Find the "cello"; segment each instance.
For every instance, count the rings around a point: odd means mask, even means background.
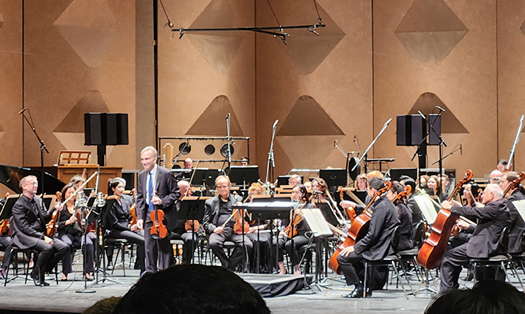
[[[386,181],[384,187],[377,191],[369,202],[364,209],[362,213],[355,218],[342,242],[336,249],[332,255],[329,259],[329,267],[336,273],[340,274],[340,266],[337,258],[340,254],[343,249],[347,247],[352,246],[365,235],[368,230],[369,224],[372,217],[372,213],[371,207],[376,201],[380,197],[389,190],[391,189],[392,185],[391,181]]]
[[[445,252],[451,232],[453,226],[455,225],[459,215],[454,214],[449,210],[442,207],[439,211],[437,216],[430,229],[431,231],[430,235],[424,241],[418,252],[417,260],[420,265],[428,269],[432,269],[437,267],[440,265],[442,257]],[[473,176],[472,170],[467,169],[463,179],[458,182],[449,196],[447,200],[451,201],[459,191],[463,185],[471,180]]]

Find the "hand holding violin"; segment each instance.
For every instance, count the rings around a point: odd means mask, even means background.
[[[218,227],[217,227],[212,231],[215,233],[220,234],[224,233],[224,227],[220,226]]]

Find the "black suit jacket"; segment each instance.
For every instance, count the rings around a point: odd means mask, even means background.
[[[392,203],[384,196],[376,201],[372,207],[373,212],[369,227],[367,234],[354,245],[354,249],[355,253],[360,255],[369,260],[379,260],[387,256],[391,250],[391,243],[394,231],[399,222],[396,209]]]
[[[169,170],[161,166],[157,166],[157,170],[155,186],[156,195],[162,200],[162,204],[158,207],[164,211],[167,226],[170,231],[174,231],[177,217],[176,207],[176,203],[179,197],[179,193],[176,180]],[[147,203],[145,199],[147,192],[147,186],[146,188],[148,172],[144,170],[139,173],[138,179],[137,196],[136,204],[137,218],[146,221],[147,219]]]
[[[508,247],[508,253],[515,254],[523,252],[525,248],[523,246],[523,238],[525,231],[525,223],[515,207],[512,203],[514,201],[521,200],[525,199],[525,195],[517,189],[512,194],[507,201],[507,207],[509,212],[510,218],[509,232]]]
[[[118,230],[122,231],[129,230],[129,224],[130,216],[129,212],[132,201],[131,197],[127,195],[122,195],[120,203],[116,200],[112,200],[108,205],[109,205],[106,209],[104,220],[104,225],[107,230]]]
[[[412,194],[407,200],[407,207],[410,209],[412,218],[412,225],[414,229],[416,228],[418,224],[424,220],[423,215],[415,199],[414,198],[415,194]]]
[[[405,250],[413,248],[414,244],[414,229],[412,223],[412,214],[410,209],[402,202],[397,202],[396,207],[400,223],[397,232],[397,241],[395,249],[398,251]]]
[[[220,203],[219,196],[216,196],[212,198],[205,201],[205,212],[203,221],[205,230],[209,234],[213,233],[214,229],[217,227],[219,218]],[[227,205],[230,209],[235,203],[243,201],[241,197],[230,193],[228,201],[226,207]]]
[[[32,200],[23,195],[15,203],[12,209],[12,217],[13,243],[21,249],[26,249],[34,247],[37,243],[37,241],[44,238],[45,225],[49,219],[52,212],[52,209],[49,212],[44,209],[42,199],[36,196],[33,199],[36,206],[32,206]]]
[[[488,203],[485,207],[464,207],[456,206],[452,207],[451,212],[457,214],[464,216],[470,219],[478,219],[478,223],[467,245],[467,256],[474,258],[487,258],[496,254],[497,254],[500,248],[499,243],[503,230],[508,224],[510,220],[509,214],[506,208],[506,199],[501,199],[496,201]]]

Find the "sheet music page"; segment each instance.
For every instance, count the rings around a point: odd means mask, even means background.
[[[420,194],[422,195],[418,195],[414,196],[414,199],[419,207],[427,223],[432,224],[435,220],[437,216],[437,213],[436,208],[432,200],[429,195],[424,194]]]
[[[518,201],[513,201],[512,203],[515,207],[523,220],[525,221],[525,200],[516,200]]]
[[[329,227],[322,213],[319,208],[306,208],[301,210],[304,217],[309,227],[316,237],[321,236],[329,236],[333,234]]]

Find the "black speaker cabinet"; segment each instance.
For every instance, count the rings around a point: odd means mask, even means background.
[[[427,135],[424,133],[425,129],[425,124],[423,118],[419,115],[402,115],[397,117],[397,124],[396,141],[398,146],[416,146],[422,144],[423,138]]]
[[[84,113],[85,130],[85,145],[127,145],[129,141],[128,138],[128,114],[120,113]]]

